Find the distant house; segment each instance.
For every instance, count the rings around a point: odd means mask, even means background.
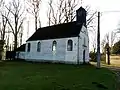
[[[76,21],[72,22],[55,25],[46,27],[40,28],[26,41],[26,45],[23,47],[25,47],[24,58],[27,61],[36,61],[40,62],[45,61],[59,62],[70,63],[79,64],[77,63],[89,62],[89,42],[88,31],[86,27],[86,12],[84,8],[80,7],[76,12]],[[18,55],[18,58],[22,58],[20,57],[22,56]],[[20,52],[18,53],[20,54]]]

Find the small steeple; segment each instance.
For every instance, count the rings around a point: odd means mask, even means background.
[[[77,19],[76,17],[77,21],[76,19],[77,23],[78,24],[84,24],[82,25],[86,26],[86,10],[81,6],[76,12]]]

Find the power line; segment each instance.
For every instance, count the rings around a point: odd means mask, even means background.
[[[118,10],[114,10],[116,11],[101,11],[101,14],[105,14],[112,13],[120,13],[120,11]]]
[[[114,11],[104,11],[100,13],[107,13],[118,12],[120,13],[120,11],[116,10]]]

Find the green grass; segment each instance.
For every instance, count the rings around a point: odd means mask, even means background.
[[[116,90],[115,86],[116,83],[115,78],[115,74],[107,69],[104,68],[98,69],[91,65],[82,65],[78,66],[74,65],[56,64],[43,64],[37,63],[19,62],[4,62],[0,64],[0,90]],[[102,88],[105,87],[106,89]]]

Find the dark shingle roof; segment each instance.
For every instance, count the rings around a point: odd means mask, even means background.
[[[27,41],[42,40],[50,39],[65,38],[70,37],[74,37],[78,36],[82,27],[82,23],[81,25],[77,25],[76,21],[74,22],[67,23],[56,25],[55,25],[47,27],[39,28]]]
[[[22,45],[15,50],[13,51],[21,51],[25,52],[25,48],[26,44],[24,44]]]

